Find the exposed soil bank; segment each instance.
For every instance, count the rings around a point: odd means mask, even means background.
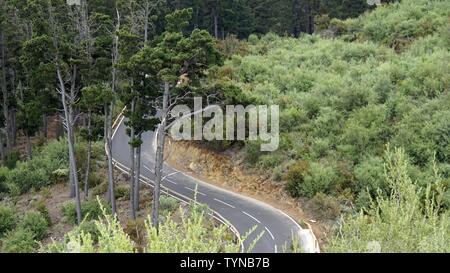
[[[325,229],[320,223],[316,221],[314,215],[304,212],[302,208],[305,203],[301,200],[290,197],[285,191],[283,182],[277,182],[272,179],[270,175],[246,167],[242,158],[239,152],[227,153],[220,153],[209,149],[197,143],[183,141],[177,142],[169,141],[167,147],[167,163],[175,168],[201,180],[231,191],[247,196],[266,203],[283,211],[288,214],[304,226],[305,222],[312,226],[312,228],[321,246],[325,236]]]

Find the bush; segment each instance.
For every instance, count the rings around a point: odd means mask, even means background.
[[[68,177],[67,172],[62,173],[68,167],[68,161],[67,144],[63,141],[50,141],[46,146],[42,147],[42,150],[37,150],[32,160],[24,162],[17,163],[14,168],[10,170],[5,168],[0,169],[0,193],[5,192],[11,195],[16,195],[25,193],[32,189],[38,190],[42,188],[64,180]]]
[[[387,186],[386,181],[384,175],[384,166],[383,159],[379,157],[369,157],[355,167],[354,171],[357,182],[355,190],[357,194],[363,191],[368,190],[370,194],[375,195],[379,189],[383,191],[383,192],[387,192]]]
[[[337,175],[336,171],[333,166],[326,165],[319,163],[312,163],[310,169],[307,173],[304,178],[304,183],[299,185],[299,193],[303,196],[312,197],[318,193],[332,193],[333,189],[339,185],[335,185],[335,184],[339,177]]]
[[[334,220],[339,216],[341,211],[339,201],[335,198],[331,196],[322,193],[318,193],[308,202],[308,206],[314,214],[318,216],[321,220],[328,219]]]
[[[25,229],[31,231],[35,240],[42,240],[45,236],[49,226],[47,221],[43,215],[41,213],[37,212],[27,212],[19,224],[19,228]]]
[[[49,211],[46,206],[44,201],[42,200],[38,200],[34,205],[35,209],[43,216],[46,221],[49,227],[50,226],[52,225],[52,222]]]
[[[8,168],[9,169],[13,169],[15,168],[18,161],[20,161],[20,152],[16,150],[12,150],[14,151],[11,151],[7,154],[5,159],[4,166]]]
[[[0,203],[0,237],[5,233],[11,230],[15,227],[16,223],[16,216],[13,209],[7,206],[1,205]]]
[[[88,179],[88,184],[90,188],[94,188],[99,185],[103,183],[105,181],[105,177],[95,172],[91,172]]]
[[[386,153],[385,165],[386,169],[386,179],[390,188],[390,196],[379,195],[373,201],[370,207],[356,215],[348,215],[342,221],[340,230],[327,242],[326,252],[345,252],[354,253],[358,252],[379,251],[387,253],[413,252],[430,253],[439,252],[448,253],[450,249],[450,212],[442,210],[441,196],[431,194],[432,184],[428,185],[425,189],[416,187],[408,174],[409,166],[407,158],[403,150],[388,151]],[[436,187],[441,187],[435,191],[443,193],[443,188],[437,182]],[[374,250],[372,247],[375,242],[379,249]],[[425,193],[425,200],[422,200],[422,193]]]
[[[115,188],[115,198],[118,199],[129,200],[130,196],[130,191],[128,187],[122,187],[124,186]]]
[[[143,252],[145,247],[146,241],[146,231],[145,220],[143,219],[137,219],[135,220],[129,220],[127,223],[125,229],[124,227],[124,232],[129,236],[132,241],[136,243],[136,247],[138,252]]]
[[[142,221],[133,222],[128,225],[128,234],[139,230],[138,246],[133,240],[136,236],[130,237],[120,224],[117,219],[105,213],[101,220],[94,221],[99,231],[98,243],[94,243],[90,234],[81,233],[76,230],[68,233],[64,243],[53,243],[43,250],[47,252],[70,253],[134,253],[140,250],[143,244],[145,252],[152,253],[173,253],[177,252],[188,253],[235,253],[240,251],[240,244],[229,238],[229,231],[226,225],[213,226],[210,228],[204,213],[194,208],[189,216],[183,215],[180,223],[175,222],[170,218],[160,224],[159,233],[151,224],[148,219],[143,227]],[[241,239],[246,240],[248,236],[245,236]]]
[[[76,231],[75,232],[79,234],[83,233],[85,234],[89,234],[94,242],[95,243],[99,242],[98,241],[98,238],[100,235],[99,231],[95,222],[96,221],[84,221],[75,229]]]
[[[10,170],[4,167],[0,167],[0,194],[4,194],[8,193],[8,188],[9,190],[7,183],[7,176]],[[1,200],[1,195],[0,198]]]
[[[35,241],[34,234],[28,229],[19,228],[15,230],[8,232],[5,238],[2,239],[2,252],[7,253],[30,253],[35,252],[35,248],[37,247],[37,242]]]
[[[107,192],[108,190],[109,185],[108,185],[107,181],[105,181],[92,189],[91,192],[93,196],[98,196],[103,194]]]
[[[91,199],[82,203],[81,208],[83,216],[85,221],[96,220],[102,215],[101,207],[96,199]],[[77,219],[76,206],[74,202],[69,202],[64,204],[62,208],[62,214],[67,222],[73,224],[77,224]],[[111,210],[108,204],[104,201],[100,201],[104,208],[107,213],[111,213]]]
[[[306,173],[310,170],[310,166],[308,162],[304,161],[299,161],[290,167],[286,176],[287,184],[287,192],[294,197],[299,197],[301,196],[301,192],[300,188],[301,186],[304,182]]]
[[[336,171],[332,166],[328,166],[318,163],[309,163],[305,161],[300,161],[290,167],[286,177],[287,183],[287,191],[294,197],[298,197],[303,196],[312,198],[314,196],[318,193],[331,193],[333,188],[338,186],[333,184],[338,180],[338,177]]]
[[[11,170],[9,174],[8,173],[8,178],[9,182],[17,186],[19,190],[20,194],[24,194],[33,188],[33,189],[37,190],[41,188],[50,184],[50,180],[48,176],[43,169],[36,169],[34,170],[30,168],[27,163],[20,163],[17,168]]]
[[[163,195],[160,198],[160,208],[163,212],[167,213],[171,213],[175,211],[179,206],[179,201],[169,196]]]

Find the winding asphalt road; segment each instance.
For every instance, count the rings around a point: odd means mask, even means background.
[[[163,191],[183,201],[189,202],[195,199],[195,190],[197,187],[197,192],[196,201],[202,204],[205,204],[213,211],[216,218],[225,222],[236,232],[242,236],[255,226],[257,227],[244,243],[242,247],[247,250],[249,246],[259,234],[264,233],[251,252],[262,253],[272,253],[283,252],[283,249],[291,244],[293,236],[299,236],[303,231],[299,224],[281,211],[259,201],[230,192],[209,184],[205,183],[165,165],[164,170]],[[115,129],[113,137],[113,155],[115,166],[125,172],[129,170],[130,164],[129,140],[124,123],[122,118]],[[154,176],[155,152],[152,144],[154,139],[154,132],[147,132],[143,137],[141,168],[142,182],[151,186]]]

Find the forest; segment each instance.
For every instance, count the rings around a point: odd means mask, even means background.
[[[165,130],[169,123],[169,113],[176,103],[191,104],[192,97],[200,96],[221,105],[280,105],[280,147],[276,152],[260,152],[260,141],[201,141],[195,144],[221,155],[233,153],[245,162],[244,171],[266,176],[313,221],[309,224],[319,237],[321,252],[450,252],[450,2],[437,0],[380,1],[377,5],[365,0],[227,0],[0,0],[0,86],[1,90],[0,145],[0,252],[81,253],[106,253],[251,252],[264,235],[255,227],[238,236],[227,224],[216,221],[208,207],[197,202],[202,193],[195,188],[195,200],[186,203],[164,193],[164,165],[170,139]],[[118,170],[113,147],[117,124],[122,116],[129,142],[123,144],[131,162],[127,172]],[[146,166],[146,133],[155,130],[154,188],[141,184],[142,168]],[[293,237],[292,246],[283,248],[284,252],[303,252]]]

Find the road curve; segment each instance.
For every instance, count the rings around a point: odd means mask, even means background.
[[[292,241],[292,236],[298,236],[304,232],[300,225],[291,218],[279,210],[259,201],[233,193],[212,185],[203,182],[190,176],[180,172],[165,164],[164,167],[164,178],[162,185],[170,195],[187,202],[195,199],[195,190],[197,187],[197,194],[196,198],[197,202],[205,204],[218,216],[228,222],[231,228],[235,229],[240,235],[245,235],[252,227],[257,226],[256,230],[252,233],[244,243],[243,248],[247,250],[249,246],[259,234],[264,233],[251,252],[260,253],[273,253],[282,252]],[[122,117],[115,128],[113,136],[113,158],[116,166],[123,171],[128,170],[131,165],[129,145],[128,146],[129,139]],[[141,173],[144,182],[151,183],[155,177],[153,169],[155,162],[155,154],[153,146],[154,132],[148,132],[143,135],[143,142],[141,156]]]

